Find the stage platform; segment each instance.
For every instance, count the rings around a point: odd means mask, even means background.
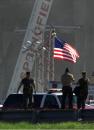
[[[68,121],[78,121],[78,118],[82,118],[82,121],[94,121],[94,109],[90,110],[92,109],[85,110],[81,111],[83,110],[78,111],[76,110],[70,110],[54,109],[31,109],[33,110],[28,109],[28,110],[17,109],[15,110],[4,110],[2,111],[1,109],[0,114],[0,121],[14,121],[12,122],[17,121],[15,122],[20,121],[29,121],[33,123],[49,122],[61,122],[65,121],[63,122]]]

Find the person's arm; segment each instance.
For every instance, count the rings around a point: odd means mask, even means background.
[[[75,81],[74,75],[72,75],[72,80]]]
[[[72,73],[70,76],[70,78],[72,82],[73,84],[75,80],[75,79]]]
[[[33,86],[34,92],[36,92],[35,88],[35,84],[33,80]]]
[[[17,92],[18,93],[22,85],[22,81],[18,87]]]

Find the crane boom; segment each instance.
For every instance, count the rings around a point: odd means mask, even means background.
[[[42,43],[43,35],[45,27],[49,14],[52,4],[53,0],[36,0],[34,4],[33,10],[30,18],[26,32],[22,45],[17,61],[14,71],[9,87],[7,94],[8,96],[11,93],[16,93],[17,89],[18,86],[22,76],[23,76],[26,71],[30,71],[31,73],[34,62],[35,58],[35,50],[38,48],[39,44],[37,41],[40,41],[38,42]]]

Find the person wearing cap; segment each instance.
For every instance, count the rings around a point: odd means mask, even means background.
[[[88,94],[88,88],[89,82],[90,82],[88,77],[87,76],[85,71],[82,72],[82,77],[79,79],[77,83],[79,87],[79,93],[77,97],[77,108],[80,109],[80,108],[85,109],[85,104]]]
[[[74,82],[74,78],[73,73],[72,75],[67,67],[65,70],[65,73],[61,76],[62,90],[62,109],[65,109],[65,102],[67,97],[68,97],[69,107],[69,109],[72,109],[73,107],[72,100],[73,96],[72,89],[72,83]]]
[[[23,87],[23,104],[25,109],[26,109],[29,107],[27,106],[32,107],[32,100],[33,94],[33,90],[35,90],[35,86],[33,78],[30,77],[30,72],[26,72],[26,74],[25,78],[22,79],[19,86],[17,90],[17,94],[18,93],[22,85]],[[29,103],[28,105],[28,101],[29,99]]]

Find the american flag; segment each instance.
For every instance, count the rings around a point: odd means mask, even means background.
[[[76,63],[76,59],[79,58],[79,55],[76,49],[74,48],[66,42],[62,40],[63,41],[59,40],[56,36],[55,38],[55,41],[53,51],[53,58],[58,59],[66,60],[71,62]]]

